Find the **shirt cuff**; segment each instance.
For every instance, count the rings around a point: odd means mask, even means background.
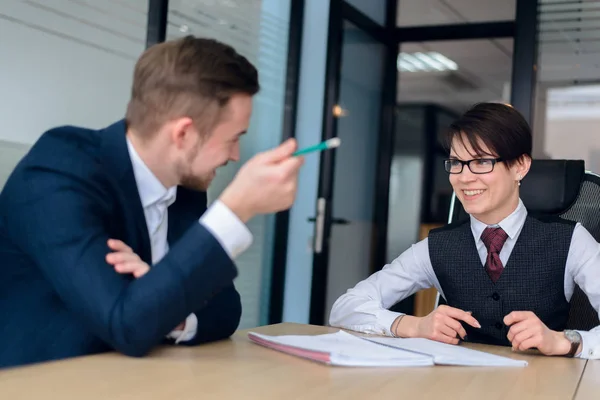
[[[402,315],[402,313],[394,312],[387,310],[381,310],[378,316],[377,315],[377,320],[383,329],[385,335],[395,337],[391,330],[392,325],[397,318]]]
[[[582,351],[575,357],[586,359],[600,359],[600,332],[576,331],[581,335],[582,339]]]
[[[186,318],[184,330],[173,330],[166,336],[171,339],[175,339],[176,344],[187,341],[192,340],[196,334],[197,330],[198,321],[196,315],[193,313]]]
[[[215,237],[232,260],[248,249],[252,243],[253,238],[251,233],[245,224],[224,204],[217,199],[202,216],[199,221]]]

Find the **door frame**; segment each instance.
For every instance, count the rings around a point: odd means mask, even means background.
[[[394,118],[396,74],[396,60],[398,48],[393,39],[397,0],[386,0],[386,23],[383,27],[352,6],[342,0],[331,0],[330,7],[327,50],[322,140],[327,140],[337,135],[337,118],[332,111],[339,100],[343,38],[343,25],[346,20],[353,24],[377,41],[386,45],[386,58],[384,62],[384,69],[382,99],[380,139],[377,169],[376,202],[382,197],[387,205],[388,185],[379,184],[389,176],[389,164],[391,160],[391,146]],[[318,195],[316,209],[315,228],[313,252],[313,261],[309,323],[320,325],[324,324],[330,250],[329,241],[333,221],[332,209],[335,151],[321,153],[319,173]],[[381,238],[381,231],[387,224],[387,207],[375,207],[374,221],[377,228],[376,237]],[[372,254],[380,254],[379,244]],[[384,243],[386,240],[376,240],[376,243]]]

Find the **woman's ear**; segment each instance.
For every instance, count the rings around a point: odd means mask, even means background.
[[[515,172],[516,176],[515,178],[519,183],[527,174],[531,166],[532,159],[527,155],[524,155],[519,158],[515,164]]]

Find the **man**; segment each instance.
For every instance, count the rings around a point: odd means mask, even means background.
[[[239,139],[249,126],[253,96],[259,89],[257,70],[231,47],[212,40],[187,37],[155,46],[147,50],[136,63],[131,97],[124,120],[97,131],[65,126],[46,131],[11,174],[0,198],[0,367],[11,366],[116,350],[131,356],[143,356],[162,341],[191,345],[227,338],[237,329],[241,313],[240,298],[232,283],[237,274],[233,260],[250,245],[252,238],[244,224],[255,215],[288,209],[294,200],[301,159],[291,156],[296,147],[293,140],[250,159],[207,212],[205,192],[218,167],[239,159]],[[142,273],[127,273],[127,260],[110,260],[113,250],[126,249],[152,268]]]
[[[531,162],[532,138],[529,126],[520,114],[511,107],[493,103],[483,103],[472,108],[450,127],[447,138],[450,158],[445,161],[445,168],[457,197],[470,215],[470,221],[432,230],[427,238],[412,246],[391,263],[341,296],[333,306],[330,319],[332,325],[360,331],[402,337],[421,337],[456,345],[461,340],[508,346],[520,351],[536,348],[545,355],[562,355],[596,358],[600,357],[600,327],[588,332],[565,330],[569,309],[569,302],[576,284],[585,292],[594,308],[600,313],[600,246],[582,225],[557,218],[542,219],[529,216],[519,196],[520,182],[528,173]],[[388,308],[419,290],[435,286],[447,303],[422,318],[391,312]]]

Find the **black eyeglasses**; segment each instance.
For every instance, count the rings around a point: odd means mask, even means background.
[[[478,159],[474,159],[466,161],[455,159],[448,159],[444,160],[444,164],[446,172],[450,174],[458,174],[462,173],[464,166],[467,165],[471,172],[475,174],[486,174],[492,172],[496,163],[504,161],[500,158],[482,158]]]

